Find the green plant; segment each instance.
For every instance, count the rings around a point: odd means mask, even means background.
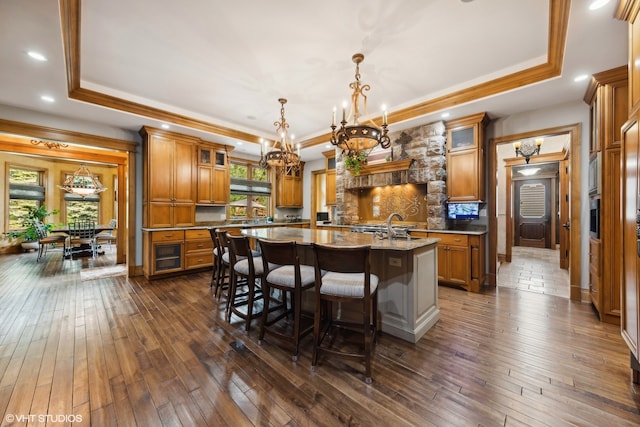
[[[57,210],[48,211],[46,205],[43,204],[36,208],[31,206],[27,207],[27,211],[24,215],[20,217],[20,223],[23,228],[22,230],[10,233],[10,237],[16,238],[21,236],[25,242],[36,241],[38,240],[37,232],[33,223],[37,220],[42,222],[47,230],[51,230],[54,226],[51,224],[45,224],[45,219],[60,212]]]
[[[366,164],[367,160],[367,154],[363,151],[359,151],[353,152],[347,154],[344,161],[346,169],[350,171],[354,175],[359,175],[361,169],[361,165]]]

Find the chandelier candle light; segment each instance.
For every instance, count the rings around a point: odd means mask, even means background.
[[[539,138],[534,141],[528,140],[521,142],[520,141],[513,143],[514,151],[515,149],[516,157],[520,156],[524,157],[527,164],[529,163],[530,157],[535,154],[539,154],[543,142],[543,138]]]
[[[58,187],[70,193],[75,194],[84,198],[107,190],[102,184],[97,177],[92,174],[87,168],[86,164],[82,164],[78,170],[74,172],[74,174],[67,177],[62,185],[58,185]]]
[[[367,155],[372,149],[378,145],[385,149],[390,147],[391,143],[388,133],[387,113],[386,109],[383,109],[382,127],[380,129],[370,118],[367,124],[360,123],[361,115],[368,115],[367,106],[367,97],[366,92],[370,91],[370,85],[361,83],[360,78],[359,65],[364,59],[364,54],[357,53],[351,58],[356,65],[355,81],[350,83],[349,87],[354,90],[351,96],[351,107],[349,115],[346,114],[346,103],[343,104],[341,126],[337,130],[336,119],[336,108],[333,108],[331,144],[342,149],[343,154],[345,154],[349,157],[358,157],[362,151]],[[360,98],[362,98],[362,110],[360,106]],[[348,121],[352,121],[350,125]]]
[[[288,129],[289,125],[285,118],[284,105],[288,100],[280,97],[279,101],[281,105],[281,116],[280,121],[275,121],[273,126],[276,126],[276,138],[272,148],[268,150],[268,142],[261,140],[261,153],[260,166],[264,168],[272,167],[282,174],[292,174],[300,170],[300,145],[297,146],[297,153],[293,151],[294,143],[294,135],[289,135]]]

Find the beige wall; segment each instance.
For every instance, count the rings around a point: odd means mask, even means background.
[[[9,165],[41,169],[45,171],[46,204],[50,210],[61,209],[65,192],[56,186],[62,183],[63,174],[76,171],[81,163],[75,162],[68,162],[29,156],[0,153],[0,178],[2,203],[0,203],[0,216],[2,220],[0,224],[0,233],[6,233],[8,224],[8,212],[6,212],[6,203],[8,199],[8,171]],[[117,167],[113,166],[86,164],[93,174],[98,176],[107,190],[100,194],[99,223],[108,223],[111,219],[116,217],[115,208],[115,200],[114,181],[117,177]],[[61,222],[61,214],[51,217],[50,222]]]

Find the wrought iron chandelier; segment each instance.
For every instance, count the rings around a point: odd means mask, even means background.
[[[532,155],[539,154],[543,142],[543,138],[539,138],[534,141],[529,140],[525,140],[524,142],[519,141],[514,143],[513,145],[516,155],[524,157],[527,164],[528,164]]]
[[[380,144],[382,148],[389,148],[391,144],[388,134],[387,123],[387,113],[384,109],[383,114],[382,128],[379,128],[370,118],[366,124],[360,122],[361,117],[368,114],[367,107],[367,97],[366,92],[370,91],[370,85],[361,83],[360,78],[359,64],[364,60],[364,54],[357,53],[352,56],[352,61],[356,64],[355,81],[350,83],[349,87],[354,90],[351,96],[351,105],[349,115],[346,114],[346,105],[343,105],[341,125],[337,130],[336,119],[336,110],[334,106],[331,129],[332,129],[331,144],[341,148],[343,153],[350,157],[356,156],[361,152],[369,153],[373,148]],[[360,104],[360,98],[362,98],[362,110]]]
[[[264,168],[272,167],[278,172],[284,174],[290,174],[294,173],[300,169],[300,146],[297,147],[297,153],[293,151],[294,143],[293,144],[294,135],[289,135],[289,125],[285,118],[284,104],[288,101],[284,98],[280,98],[281,110],[280,109],[281,116],[280,121],[275,121],[273,126],[276,126],[276,138],[272,148],[268,151],[268,141],[261,142],[261,153],[260,166]]]
[[[107,190],[102,184],[97,177],[92,174],[84,163],[75,171],[73,175],[68,176],[65,180],[62,185],[58,185],[58,187],[70,193],[75,194],[84,198]]]

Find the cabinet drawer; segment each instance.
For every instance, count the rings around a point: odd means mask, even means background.
[[[185,230],[185,237],[187,240],[194,239],[211,239],[210,234],[208,229],[197,229],[193,230]]]
[[[156,231],[152,232],[152,242],[167,241],[171,241],[184,240],[184,230],[168,230],[166,231]]]
[[[429,237],[434,238],[438,238],[442,240],[437,244],[441,245],[466,246],[468,246],[468,236],[460,234],[438,233],[433,233],[429,232]]]
[[[209,254],[212,253],[213,243],[211,239],[205,240],[201,239],[201,240],[186,241],[185,246],[185,250],[187,254],[197,251],[207,250]]]
[[[197,253],[187,254],[185,257],[185,269],[192,269],[213,266],[213,257],[212,252],[203,252],[201,253]]]

